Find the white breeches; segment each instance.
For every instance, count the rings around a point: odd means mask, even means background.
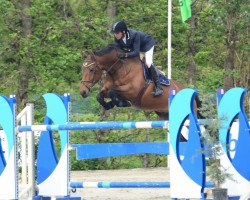
[[[154,45],[149,51],[145,52],[145,62],[148,68],[150,68],[150,67],[153,63],[153,57]]]

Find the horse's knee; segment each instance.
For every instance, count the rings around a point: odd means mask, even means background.
[[[105,94],[103,92],[99,92],[101,93],[98,93],[96,97],[97,101],[101,104],[104,109],[107,110],[111,109],[115,106],[113,102],[112,101],[106,102],[105,103],[104,97],[105,99]]]
[[[101,91],[97,94],[96,98],[100,100],[104,99],[107,95],[104,91]]]
[[[105,101],[104,102],[104,97],[102,93],[98,93],[96,97],[96,99],[103,107],[103,105]]]

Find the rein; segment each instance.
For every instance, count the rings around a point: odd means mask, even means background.
[[[119,61],[122,59],[118,58],[110,67],[106,72],[108,73],[111,72],[111,71],[113,68],[118,62]],[[113,72],[113,73],[114,74],[116,71]]]
[[[105,70],[106,72],[107,73],[111,75],[111,74],[115,74],[115,72],[119,69],[115,69],[116,64],[121,60],[119,57],[116,60],[107,70],[103,69],[99,67],[100,63],[96,60],[95,55],[91,50],[90,61],[92,62],[88,64],[83,66],[84,68],[88,68],[92,74],[92,78],[89,80],[81,80],[80,83],[82,84],[90,91],[93,86],[98,80],[96,82],[95,78],[95,74],[98,70],[100,72]],[[118,56],[118,53],[117,54]]]
[[[115,74],[114,73],[118,70],[116,70],[112,73],[111,72],[111,71],[117,63],[121,60],[118,56],[118,52],[117,49],[115,49],[117,57],[117,59],[110,67],[106,72],[109,74]]]

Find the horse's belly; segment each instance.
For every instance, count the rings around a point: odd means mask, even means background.
[[[151,101],[147,100],[147,102],[143,102],[141,105],[141,109],[147,111],[153,111],[164,112],[168,112],[168,103],[164,102],[165,100],[166,99],[161,100],[159,99],[154,99]]]
[[[164,94],[160,96],[155,97],[151,94],[154,88],[153,84],[152,86],[151,84],[148,89],[145,92],[141,99],[141,104],[140,108],[143,110],[153,111],[164,112],[168,112],[168,92],[165,87],[164,90]]]

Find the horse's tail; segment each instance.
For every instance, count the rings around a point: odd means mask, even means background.
[[[200,96],[196,95],[195,99],[197,106],[197,115],[198,119],[205,119],[205,117],[201,114],[201,110],[200,109],[202,106],[202,102],[199,97]]]

